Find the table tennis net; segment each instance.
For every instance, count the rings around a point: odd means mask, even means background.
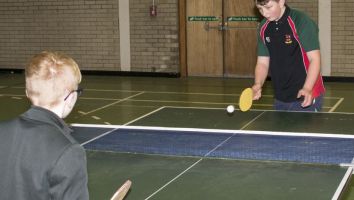
[[[105,135],[85,144],[84,148],[91,150],[134,153],[167,155],[176,156],[190,156],[216,158],[252,160],[262,160],[326,164],[332,164],[351,163],[354,155],[354,138],[327,137],[292,135],[292,133],[285,135],[261,134],[257,132],[256,134],[250,134],[235,131],[209,132],[206,130],[200,131],[188,130],[139,129],[126,127],[110,130]]]

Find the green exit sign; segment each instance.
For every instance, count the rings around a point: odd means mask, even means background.
[[[219,21],[219,17],[213,16],[189,16],[188,19],[188,21]]]
[[[227,21],[230,22],[234,21],[241,22],[239,21],[243,22],[242,21],[246,22],[253,21],[259,21],[260,19],[258,17],[254,16],[230,16],[232,17],[227,17]]]

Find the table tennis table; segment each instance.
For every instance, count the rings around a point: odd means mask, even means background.
[[[154,111],[125,124],[117,125],[72,124],[74,131],[73,135],[87,150],[89,181],[89,188],[91,199],[109,199],[117,187],[127,179],[134,181],[132,187],[125,199],[261,199],[341,199],[346,199],[352,171],[353,145],[353,129],[354,115],[347,113],[318,113],[284,112],[257,110],[246,112],[235,111],[232,115],[227,114],[225,110],[219,109],[186,108],[180,107],[162,107]],[[290,151],[290,159],[284,159],[284,153],[275,158],[262,155],[280,148],[284,148],[280,152]],[[294,145],[310,144],[312,149],[304,149],[292,152]],[[247,150],[248,156],[242,157],[234,153],[247,149],[249,145],[253,146],[253,150]],[[233,140],[226,157],[222,148]],[[299,160],[298,156],[307,158],[308,154],[312,155],[311,160]],[[331,143],[320,140],[324,137],[335,141]],[[261,140],[255,143],[252,138],[261,136]],[[267,146],[262,145],[269,140],[274,141]],[[343,152],[335,152],[339,149],[344,149]],[[193,153],[189,152],[192,145]],[[326,146],[328,149],[318,149]]]

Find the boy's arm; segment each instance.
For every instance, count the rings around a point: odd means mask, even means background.
[[[267,77],[269,68],[269,64],[270,58],[266,56],[258,56],[257,59],[257,63],[255,69],[255,76],[254,85],[252,86],[253,94],[253,100],[258,100],[261,96],[262,87]]]
[[[320,50],[315,50],[307,52],[307,54],[310,64],[307,72],[307,76],[303,87],[298,93],[297,97],[300,98],[302,95],[304,98],[304,100],[302,104],[303,108],[311,105],[313,100],[312,93],[313,88],[316,82],[320,72]]]
[[[87,185],[87,176],[86,157],[85,150],[78,144],[74,144],[65,150],[58,160],[57,160],[56,164],[50,173],[50,191],[51,199],[70,200],[78,199],[83,200],[88,200],[89,198],[88,190]]]

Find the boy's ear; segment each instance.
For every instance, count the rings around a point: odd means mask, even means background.
[[[287,0],[279,0],[279,2],[277,3],[279,3],[281,7],[285,6],[285,1]]]

